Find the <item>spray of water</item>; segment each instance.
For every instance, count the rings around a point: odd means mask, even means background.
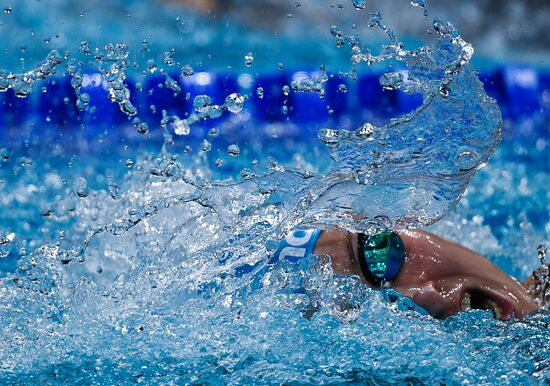
[[[395,61],[403,66],[381,78],[382,87],[422,94],[424,103],[415,111],[379,127],[367,122],[356,130],[324,129],[319,135],[334,163],[329,172],[284,166],[273,159],[264,172],[243,169],[239,178],[217,179],[206,156],[186,163],[168,151],[172,134],[186,136],[196,122],[217,116],[223,110],[239,114],[247,97],[239,94],[228,95],[223,105],[215,105],[207,94],[195,97],[191,114],[186,119],[164,113],[159,125],[165,129],[165,145],[159,155],[125,163],[133,168],[119,184],[110,183],[107,190],[93,190],[83,178],[70,194],[43,208],[43,215],[63,225],[57,234],[21,250],[16,272],[0,279],[0,371],[3,382],[65,382],[120,383],[120,379],[152,383],[324,383],[355,382],[420,383],[439,380],[443,383],[494,382],[505,378],[516,384],[548,379],[548,357],[533,362],[531,350],[547,347],[547,314],[538,314],[523,322],[503,324],[478,310],[442,322],[395,310],[353,276],[339,276],[332,271],[329,256],[309,257],[295,264],[285,261],[271,267],[266,264],[279,239],[296,224],[374,231],[386,228],[420,226],[434,223],[455,206],[474,173],[486,163],[500,140],[500,114],[494,101],[488,98],[469,63],[473,50],[450,24],[436,20],[433,26],[437,36],[435,44],[408,51],[378,13],[368,15],[368,25],[385,31],[390,41],[377,56],[369,52],[356,35],[347,36],[334,26],[331,31],[339,46],[351,46],[352,69],[346,74],[354,78],[359,65]],[[93,54],[109,90],[109,99],[130,116],[138,115],[124,83],[128,53],[125,45],[109,45]],[[33,80],[54,72],[63,59],[56,54],[30,76],[9,74],[2,78],[3,89],[28,90]],[[87,109],[87,98],[82,91],[82,65],[69,61],[66,65],[78,97],[77,105]],[[290,84],[295,92],[323,92],[324,75]],[[50,172],[43,195],[62,192],[59,175]],[[0,237],[0,254],[15,238],[9,232]],[[233,144],[227,148],[228,155],[236,157],[247,150]],[[214,150],[206,138],[201,144],[203,155]],[[365,13],[366,1],[353,1],[354,8]],[[191,65],[182,69],[183,76],[193,76]],[[162,60],[170,66],[172,55],[169,51]],[[165,85],[179,92],[167,76]],[[253,66],[252,53],[244,59]],[[146,131],[134,117],[133,125]],[[495,360],[488,364],[483,358],[488,355]]]

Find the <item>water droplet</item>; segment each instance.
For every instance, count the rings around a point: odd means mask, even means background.
[[[223,110],[220,106],[216,105],[212,105],[214,106],[210,106],[206,112],[202,113],[201,117],[197,117],[200,119],[201,118],[208,119],[217,118],[221,116],[223,112]]]
[[[127,167],[130,167],[134,165],[134,161],[131,159],[127,159],[126,164]]]
[[[384,26],[380,12],[373,12],[369,14],[369,18],[367,24],[371,28],[377,25],[382,28],[383,28],[383,24]]]
[[[148,125],[146,122],[140,121],[142,120],[136,117],[133,121],[133,125],[136,129],[138,133],[143,134],[147,134],[149,130]]]
[[[181,72],[182,76],[187,77],[191,76],[194,74],[194,70],[192,66],[188,64],[184,65]]]
[[[119,104],[121,111],[130,116],[137,114],[137,110],[135,106],[128,100],[121,102]]]
[[[254,57],[252,53],[250,51],[244,58],[244,62],[247,67],[250,67],[252,64],[254,60]]]
[[[237,93],[232,93],[226,97],[225,104],[226,109],[232,113],[238,113],[242,111],[245,100],[245,97]]]
[[[176,80],[172,78],[167,74],[166,75],[165,86],[169,89],[173,90],[174,92],[174,96],[178,95],[181,91],[181,88]]]
[[[328,146],[335,146],[339,143],[340,135],[339,131],[338,130],[330,129],[321,129],[318,135],[320,140],[326,144]]]
[[[85,109],[88,105],[90,101],[90,97],[89,94],[85,93],[83,93],[79,95],[76,105],[77,109],[81,111]]]
[[[129,51],[128,47],[124,44],[119,43],[114,45],[111,43],[105,46],[105,53],[107,58],[113,60],[122,60],[127,59],[128,55],[129,55]]]
[[[80,177],[78,181],[77,182],[75,191],[79,198],[86,198],[89,194],[89,188],[87,182],[84,178]]]
[[[208,152],[212,149],[212,145],[208,140],[204,139],[201,144],[201,147],[204,152]]]
[[[425,0],[411,0],[410,2],[413,6],[420,7],[425,7],[426,3]]]
[[[264,90],[263,87],[258,87],[256,91],[256,93],[259,99],[263,99],[264,94]]]
[[[476,167],[477,167],[479,160],[479,156],[475,152],[468,150],[462,150],[456,158],[456,165],[460,171],[469,171]]]
[[[4,9],[4,13],[8,14],[12,13],[12,7],[8,6],[7,5]]]
[[[371,124],[367,122],[368,123],[365,123],[357,129],[356,129],[355,133],[356,137],[363,139],[372,139],[375,129],[375,127]]]
[[[108,190],[111,197],[115,200],[119,198],[120,194],[120,187],[117,185],[113,183],[109,183],[108,186]]]
[[[168,51],[163,54],[163,62],[168,66],[174,66],[176,63],[172,56],[175,52],[175,49],[171,49],[173,50]]]
[[[448,97],[450,93],[450,88],[448,84],[445,83],[440,86],[439,93],[443,98],[448,98]]]
[[[539,244],[537,247],[537,254],[540,262],[543,266],[545,264],[545,260],[547,253],[547,249],[546,245],[542,244]]]
[[[285,105],[283,105],[281,110],[283,114],[287,114],[288,112],[288,107]]]
[[[19,161],[22,167],[28,167],[32,166],[33,162],[32,159],[25,157],[21,157]]]
[[[288,85],[284,85],[282,88],[283,94],[286,96],[288,96],[290,92],[290,89]]]
[[[398,88],[403,82],[403,74],[402,74],[398,72],[389,72],[382,75],[379,80],[380,83],[383,88],[389,90],[394,90]]]
[[[142,122],[138,125],[137,130],[139,134],[147,134],[149,132],[149,128],[147,123],[146,122]]]
[[[346,85],[344,84],[340,84],[338,87],[339,91],[343,93],[347,93],[348,90]]]
[[[356,9],[361,10],[365,9],[366,5],[366,0],[353,0],[353,4]]]
[[[188,119],[181,119],[177,118],[173,121],[172,126],[173,130],[176,135],[188,135],[190,132],[190,126],[187,120]]]
[[[197,112],[204,113],[205,113],[209,110],[212,103],[212,99],[207,95],[200,95],[196,97],[195,98],[193,104],[194,108]]]
[[[240,155],[240,149],[238,145],[234,144],[230,145],[229,145],[227,149],[229,155],[235,157]]]
[[[336,26],[332,25],[334,26],[331,26],[330,31],[332,36],[338,38],[342,37],[342,33],[340,29]]]
[[[215,166],[220,167],[224,163],[223,159],[218,158],[217,160],[216,158],[215,165]]]
[[[440,35],[443,36],[452,34],[455,30],[451,23],[445,21],[440,18],[435,18],[433,22],[433,27],[436,32]]]
[[[9,153],[6,147],[0,149],[0,156],[4,162],[8,160],[9,158]]]
[[[150,73],[154,73],[157,69],[157,67],[155,61],[153,59],[149,59],[147,62],[147,68]]]
[[[255,176],[255,172],[247,168],[243,168],[240,172],[241,177],[244,179],[249,179],[254,177]]]
[[[79,48],[80,52],[82,52],[87,55],[90,55],[91,51],[90,46],[89,48],[89,43],[86,41],[82,41]]]
[[[217,128],[214,128],[210,129],[208,133],[209,137],[214,138],[218,136],[218,130]]]
[[[283,70],[284,68],[284,67],[283,63],[278,63],[278,68],[279,70]]]

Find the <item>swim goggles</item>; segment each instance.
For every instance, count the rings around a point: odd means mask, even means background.
[[[363,233],[358,234],[358,242],[359,262],[362,272],[367,279],[377,284],[395,279],[405,258],[404,245],[400,237],[395,232],[383,232],[369,236]]]
[[[396,291],[390,288],[384,288],[382,283],[395,279],[405,258],[405,254],[404,245],[400,237],[395,232],[382,232],[375,235],[367,235],[363,233],[358,234],[358,246],[359,264],[364,277],[371,282],[381,286],[382,297],[389,302],[395,303],[398,309],[402,311],[412,310],[422,315],[428,315],[428,312],[423,308],[417,305],[413,300],[402,295]]]

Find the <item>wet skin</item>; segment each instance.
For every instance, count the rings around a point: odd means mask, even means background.
[[[412,299],[436,318],[445,318],[470,308],[491,309],[496,318],[505,320],[522,317],[538,308],[535,302],[519,282],[502,271],[488,260],[471,250],[427,232],[418,230],[397,231],[405,246],[405,259],[397,276],[389,285],[403,295]],[[357,234],[341,231],[324,231],[318,239],[314,252],[316,254],[327,254],[331,256],[334,271],[343,274],[355,274],[368,284],[374,287],[374,283],[369,283],[362,275],[358,260]]]

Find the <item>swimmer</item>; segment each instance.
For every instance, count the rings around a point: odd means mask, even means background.
[[[274,255],[274,260],[286,258],[292,261],[309,254],[330,256],[334,273],[356,275],[370,287],[381,289],[389,301],[400,300],[401,305],[405,304],[407,308],[442,319],[463,311],[474,309],[490,309],[496,319],[507,320],[523,317],[540,307],[528,291],[528,285],[532,284],[532,277],[524,285],[502,271],[484,257],[458,244],[421,230],[402,230],[394,232],[385,232],[372,236],[339,230],[295,230],[282,241]]]

